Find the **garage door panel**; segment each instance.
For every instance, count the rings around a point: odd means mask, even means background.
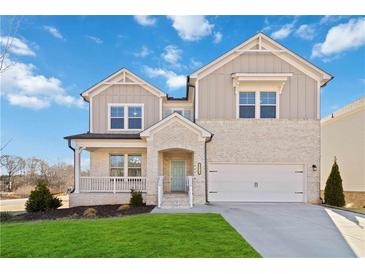
[[[262,165],[240,164],[209,164],[208,193],[210,201],[251,201],[274,202],[303,202],[303,165]]]

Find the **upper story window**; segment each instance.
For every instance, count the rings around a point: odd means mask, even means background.
[[[110,128],[113,129],[124,129],[124,107],[122,106],[111,106],[110,109]]]
[[[139,104],[109,104],[109,130],[143,130],[143,105]]]
[[[177,107],[168,107],[164,110],[163,117],[164,118],[170,115],[175,112],[178,113],[188,119],[192,121],[193,119],[192,115],[193,113],[191,108]]]
[[[276,92],[260,92],[260,118],[276,118]]]
[[[128,109],[128,123],[129,129],[141,129],[142,127],[142,107],[140,106],[129,106]]]
[[[277,92],[273,91],[240,91],[239,94],[239,101],[237,117],[240,118],[278,118]]]
[[[240,92],[239,95],[239,118],[255,118],[255,104],[256,106],[255,92]]]

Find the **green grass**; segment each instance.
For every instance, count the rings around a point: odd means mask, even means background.
[[[218,214],[146,214],[119,218],[45,221],[1,224],[1,238],[0,257],[101,257],[105,258],[112,257],[146,258],[169,257],[175,258],[184,257],[194,258],[199,257],[262,257]]]

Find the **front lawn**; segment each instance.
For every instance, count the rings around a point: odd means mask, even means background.
[[[94,219],[45,221],[18,223],[1,224],[1,238],[0,257],[101,257],[105,258],[114,257],[148,258],[153,257],[240,257],[252,258],[260,256],[219,214],[144,214],[143,215],[113,218]]]

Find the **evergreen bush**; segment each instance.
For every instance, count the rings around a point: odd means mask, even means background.
[[[138,191],[136,191],[133,189],[131,189],[131,192],[130,205],[134,207],[138,207],[143,206],[143,201],[142,192]]]
[[[339,169],[335,158],[335,160],[331,170],[330,174],[326,182],[325,190],[324,195],[324,199],[326,204],[334,206],[343,207],[345,204],[345,200],[343,191],[342,180]]]
[[[53,197],[48,188],[48,184],[47,180],[42,179],[38,179],[40,180],[37,180],[37,184],[36,188],[32,191],[25,205],[26,207],[26,211],[29,212],[36,212],[49,210],[56,209],[62,205],[62,201],[58,198],[57,197]]]

